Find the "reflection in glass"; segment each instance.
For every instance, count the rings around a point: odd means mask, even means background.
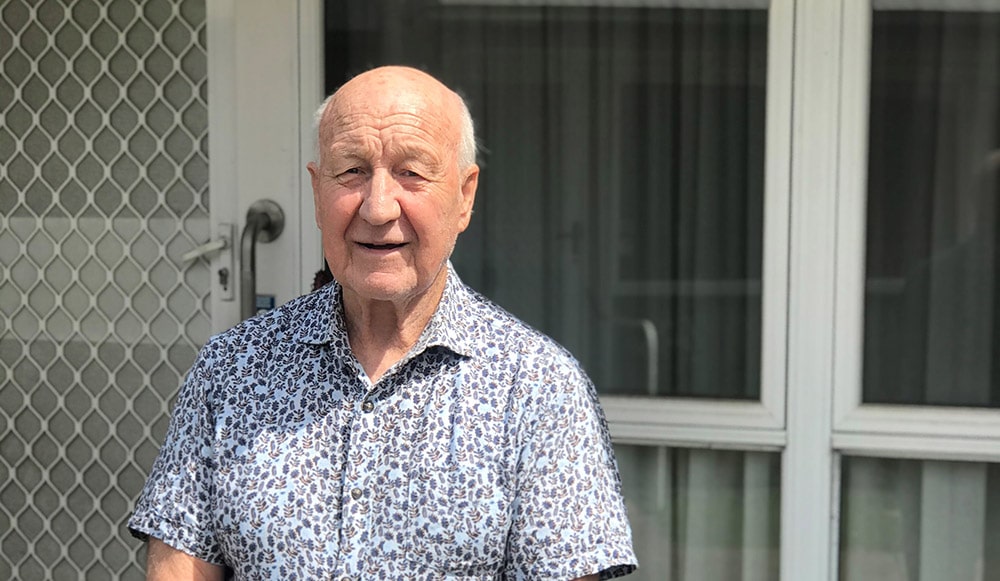
[[[875,11],[873,15],[868,205],[866,306],[863,398],[865,402],[1000,407],[1000,295],[997,245],[1000,186],[1000,13]]]
[[[779,579],[780,457],[771,453],[618,445],[616,449],[639,565],[635,580],[678,581],[742,581]]]
[[[844,457],[842,467],[842,485],[839,578],[843,581],[907,581],[1000,580],[1000,465],[994,464],[906,460],[854,457]]]
[[[565,344],[581,360],[603,393],[759,399],[764,129],[767,29],[766,1],[739,2],[745,8],[717,10],[660,7],[566,6],[495,2],[326,2],[326,87],[331,91],[351,75],[378,64],[410,64],[428,70],[467,96],[484,148],[479,192],[472,224],[459,243],[452,261],[466,282]]]

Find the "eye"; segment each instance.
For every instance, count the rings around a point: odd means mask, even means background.
[[[335,177],[340,180],[345,180],[353,179],[357,177],[365,174],[364,168],[360,166],[356,166],[351,168],[346,169],[337,174]]]
[[[343,185],[349,185],[353,184],[364,177],[365,171],[361,166],[355,166],[335,174],[334,179],[339,183]]]
[[[401,168],[396,172],[399,177],[409,180],[416,179],[424,179],[425,177],[424,172],[420,168],[407,167]]]

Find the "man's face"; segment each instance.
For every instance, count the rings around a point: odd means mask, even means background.
[[[409,76],[403,78],[375,75],[358,77],[345,86],[331,104],[322,122],[320,164],[310,164],[317,223],[321,230],[324,253],[333,274],[345,290],[345,298],[403,303],[419,298],[431,288],[443,288],[447,262],[459,233],[468,226],[478,178],[476,165],[460,171],[457,160],[457,145],[460,136],[455,96],[445,99],[434,79]]]

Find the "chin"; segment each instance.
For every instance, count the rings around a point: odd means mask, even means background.
[[[443,267],[437,272],[425,272],[421,277],[421,272],[412,268],[388,269],[381,271],[360,272],[356,269],[346,269],[343,278],[338,278],[344,288],[358,299],[369,301],[383,301],[397,303],[409,301],[437,288],[443,288],[447,270]]]
[[[394,302],[407,299],[419,294],[419,285],[409,277],[403,274],[395,274],[395,275],[379,273],[365,277],[351,286],[352,290],[362,299]]]

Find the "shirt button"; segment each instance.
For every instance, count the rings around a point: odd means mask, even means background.
[[[355,500],[357,500],[361,498],[363,494],[363,491],[359,488],[355,488],[351,490],[351,497]]]
[[[373,411],[374,407],[373,403],[370,401],[364,401],[362,405],[362,410],[367,413],[369,413]]]

